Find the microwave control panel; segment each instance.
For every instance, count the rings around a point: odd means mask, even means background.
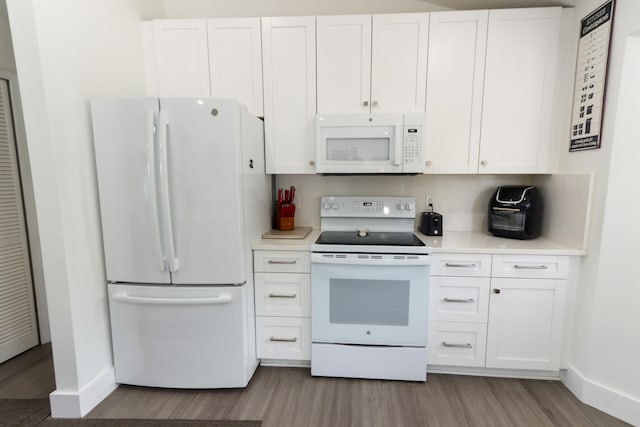
[[[422,125],[417,125],[405,124],[403,135],[403,172],[413,172],[420,173],[424,172],[423,151],[423,137],[422,133],[423,127]]]

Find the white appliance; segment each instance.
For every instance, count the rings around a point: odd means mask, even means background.
[[[380,174],[384,173],[407,174],[425,173],[424,127],[425,129],[425,113],[379,114],[332,114],[318,115],[316,121],[316,172],[322,174]]]
[[[221,388],[246,386],[256,368],[252,259],[250,245],[269,226],[270,182],[264,168],[263,123],[234,100],[165,98],[97,98],[91,100],[91,106],[109,300],[116,381],[124,384],[181,388]]]
[[[312,344],[311,375],[426,381],[429,265],[430,249],[414,233],[415,199],[403,197],[322,197],[321,202],[321,234],[312,246],[311,263]]]

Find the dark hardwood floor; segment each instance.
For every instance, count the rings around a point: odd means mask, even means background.
[[[55,385],[53,364],[51,348],[51,344],[47,344],[37,346],[1,364],[0,365],[0,399],[35,399],[48,398],[49,394],[55,390]]]
[[[522,380],[429,374],[426,383],[311,377],[308,369],[260,367],[247,388],[227,390],[179,390],[121,386],[89,413],[87,418],[218,419],[261,420],[264,427],[311,426],[339,427],[344,426],[390,427],[437,426],[569,426],[592,427],[628,425],[577,400],[559,381]],[[55,388],[50,345],[37,347],[0,365],[0,398],[45,398]]]

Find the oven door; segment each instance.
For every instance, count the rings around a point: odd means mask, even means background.
[[[313,253],[311,269],[312,343],[331,343],[426,347],[428,310],[429,255],[334,254]]]

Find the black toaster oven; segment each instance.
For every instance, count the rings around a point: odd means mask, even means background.
[[[541,195],[537,188],[533,186],[516,186],[499,186],[489,201],[488,210],[488,231],[496,236],[517,239],[532,239],[538,237],[541,231],[543,206]]]

